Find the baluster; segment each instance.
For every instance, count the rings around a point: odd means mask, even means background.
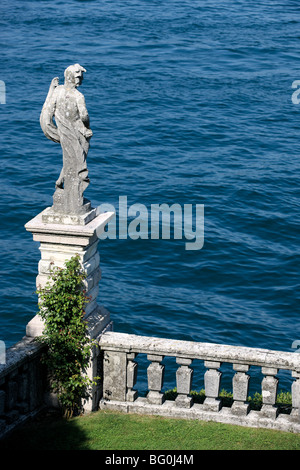
[[[214,411],[218,412],[221,407],[221,400],[217,398],[219,397],[220,384],[222,373],[218,370],[222,364],[220,362],[208,361],[204,361],[204,364],[209,370],[206,371],[204,375],[205,393],[206,398],[205,399],[203,405],[204,408],[209,411]]]
[[[147,367],[148,385],[149,391],[147,397],[148,402],[152,404],[156,404],[161,405],[164,400],[163,392],[162,394],[161,391],[163,383],[164,371],[164,365],[160,364],[164,357],[164,356],[155,355],[147,355],[147,359],[153,362]]]
[[[28,365],[28,378],[30,385],[30,390],[28,403],[29,405],[29,410],[32,411],[36,408],[38,402],[37,389],[37,362],[36,360],[32,360]]]
[[[232,413],[242,416],[247,414],[249,410],[249,405],[247,402],[249,383],[250,376],[246,373],[249,369],[249,365],[237,364],[233,364],[233,368],[236,372],[233,378],[233,398],[234,402],[231,408]]]
[[[292,408],[291,415],[295,420],[300,421],[300,372],[296,371],[292,371],[292,377],[297,379],[292,383],[291,391],[292,389]]]
[[[278,369],[272,368],[262,367],[261,370],[265,376],[262,382],[262,398],[263,404],[261,410],[262,415],[270,418],[274,420],[279,412],[275,406],[277,393],[278,379],[274,376],[278,373]]]
[[[11,423],[16,420],[19,416],[19,413],[17,409],[16,410],[18,391],[17,374],[17,370],[14,370],[11,374],[7,376],[6,383],[6,402],[5,406],[7,410],[5,415],[9,423]]]
[[[6,423],[5,419],[1,419],[4,418],[5,410],[6,395],[4,390],[0,390],[0,436],[3,430],[4,432],[5,426],[6,428]],[[0,379],[0,385],[1,387],[4,383],[4,379]]]
[[[19,383],[18,392],[18,401],[20,402],[24,402],[27,400],[28,394],[28,366],[26,363],[20,370],[18,379]]]
[[[186,408],[190,408],[193,402],[192,397],[189,395],[190,393],[193,371],[194,370],[189,367],[193,360],[185,358],[176,358],[176,363],[180,365],[176,372],[177,393],[178,393],[175,401],[177,406]]]
[[[0,390],[0,416],[3,415],[4,415],[5,409],[6,398],[6,394],[4,390]]]
[[[29,385],[28,380],[28,376],[27,372],[28,368],[26,364],[19,370],[18,381],[18,390],[17,403],[16,408],[22,413],[27,413],[29,409],[28,400],[28,389]]]
[[[127,356],[128,363],[127,364],[127,389],[126,400],[132,402],[137,398],[138,392],[135,390],[133,388],[136,383],[137,375],[137,371],[138,365],[134,360],[137,355],[137,353],[128,353]]]
[[[16,369],[13,373],[8,376],[6,389],[7,393],[6,399],[7,409],[10,410],[14,409],[17,402],[18,392],[17,376],[17,372]]]

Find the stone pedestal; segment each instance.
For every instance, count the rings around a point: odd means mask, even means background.
[[[33,234],[33,240],[40,243],[41,258],[38,265],[38,274],[36,280],[37,287],[44,287],[48,281],[50,272],[53,267],[64,267],[65,262],[78,254],[83,269],[86,274],[85,287],[90,300],[85,309],[90,339],[96,339],[104,329],[111,329],[111,325],[109,312],[102,306],[98,305],[97,298],[99,291],[99,281],[101,277],[100,260],[98,249],[99,238],[109,220],[114,216],[113,211],[97,215],[93,209],[90,214],[86,214],[77,222],[67,214],[54,217],[48,207],[25,225],[26,230]],[[26,326],[26,336],[35,337],[41,335],[43,330],[43,322],[38,314]],[[90,370],[95,372],[96,364],[96,353],[91,364]],[[93,409],[95,403],[88,403],[85,408]]]

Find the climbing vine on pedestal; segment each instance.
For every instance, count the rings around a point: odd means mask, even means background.
[[[48,346],[43,359],[47,366],[50,378],[51,390],[56,393],[65,417],[71,417],[75,414],[79,414],[82,410],[82,400],[89,397],[89,389],[95,382],[88,377],[86,373],[94,344],[88,335],[87,324],[84,319],[85,307],[89,300],[86,295],[83,286],[85,275],[82,271],[78,255],[65,262],[65,268],[53,268],[48,282],[45,287],[37,290],[39,297],[39,313],[44,323],[44,332],[37,340]]]

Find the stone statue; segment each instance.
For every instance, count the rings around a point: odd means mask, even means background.
[[[63,85],[59,85],[59,77],[53,78],[44,104],[40,116],[40,125],[46,137],[51,140],[61,144],[63,155],[63,167],[56,183],[56,189],[53,196],[53,200],[52,213],[79,216],[88,212],[91,210],[90,202],[83,198],[83,193],[89,184],[89,180],[86,160],[89,148],[89,141],[92,136],[92,132],[90,128],[89,118],[83,94],[79,92],[77,88],[81,85],[83,78],[83,72],[87,71],[78,64],[69,66],[65,71],[64,76],[65,80]]]

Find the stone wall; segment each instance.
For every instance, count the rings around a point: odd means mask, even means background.
[[[44,346],[36,341],[36,337],[27,336],[6,351],[6,357],[5,364],[0,364],[0,439],[6,436],[16,428],[46,409],[59,409],[59,406],[56,395],[49,391],[49,384],[47,370],[42,361],[42,355],[46,350]],[[90,389],[89,398],[85,398],[82,403],[84,412],[88,413],[97,410],[99,406],[99,402],[102,396],[102,381],[100,381]],[[103,357],[98,346],[95,345],[88,368],[86,372],[90,379],[97,376],[102,376],[102,367]],[[101,334],[112,330],[112,321],[101,332],[98,336],[94,336],[94,330],[98,330],[98,326],[92,323],[88,325],[89,334],[97,341],[101,336]]]
[[[6,363],[0,366],[0,437],[4,437],[17,426],[23,423],[37,414],[46,407],[46,392],[47,386],[46,371],[41,362],[41,357],[44,347],[36,342],[33,338],[25,337],[20,341],[6,351]]]

